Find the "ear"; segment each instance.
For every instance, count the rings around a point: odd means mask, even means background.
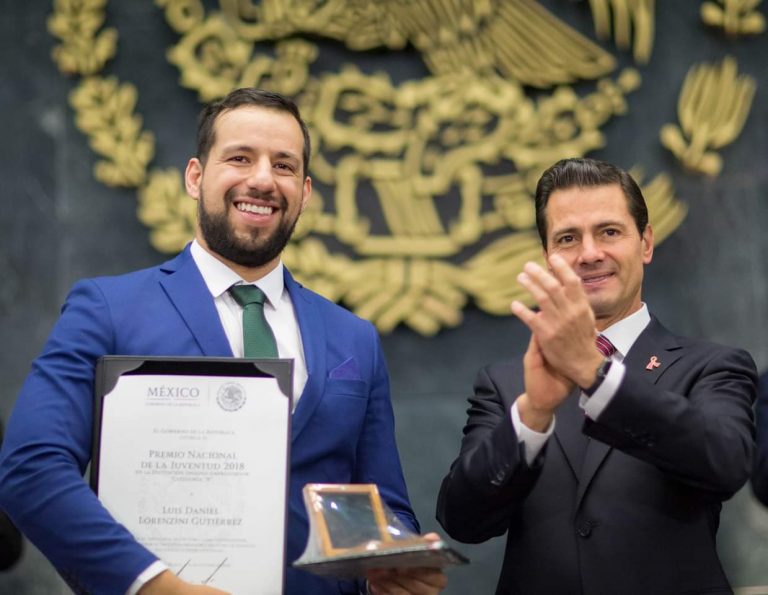
[[[188,162],[185,172],[185,185],[187,193],[196,200],[200,199],[203,171],[203,166],[198,158],[191,158]]]
[[[649,264],[652,260],[654,245],[654,241],[653,232],[650,224],[647,224],[645,229],[641,237],[642,251],[643,264]]]
[[[300,212],[304,211],[311,197],[312,191],[312,179],[308,176],[306,176],[303,185],[303,193],[301,207]]]

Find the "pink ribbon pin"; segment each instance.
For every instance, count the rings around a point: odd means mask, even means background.
[[[650,371],[661,366],[661,364],[658,360],[657,355],[656,357],[655,355],[650,358],[649,362],[646,366],[646,370]]]

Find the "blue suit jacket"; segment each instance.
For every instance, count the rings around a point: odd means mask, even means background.
[[[77,593],[124,594],[134,579],[157,558],[111,517],[81,478],[90,459],[94,366],[99,357],[106,354],[172,356],[233,356],[208,289],[187,248],[182,254],[160,266],[119,276],[85,280],[75,284],[62,310],[62,314],[24,384],[7,429],[0,462],[0,505],[48,558]],[[301,286],[286,271],[285,280],[298,319],[308,371],[308,381],[292,418],[292,431],[287,556],[289,564],[303,552],[309,530],[301,493],[305,483],[377,483],[384,500],[408,527],[418,532],[418,525],[409,504],[396,446],[387,372],[378,336],[373,325]],[[288,568],[285,593],[300,595],[357,592],[356,583],[338,583]]]

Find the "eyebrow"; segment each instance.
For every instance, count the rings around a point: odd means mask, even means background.
[[[221,153],[224,154],[228,154],[240,152],[250,153],[254,153],[255,151],[254,147],[244,144],[223,147]],[[280,159],[291,159],[298,162],[299,158],[297,155],[290,151],[281,150],[273,153],[273,157]]]
[[[550,234],[554,237],[555,236],[566,234],[572,234],[577,232],[579,228],[573,227],[568,227],[570,228],[557,229],[553,229]]]
[[[248,145],[233,145],[229,146],[224,146],[221,151],[223,154],[237,152],[247,152],[249,153],[253,151],[252,147]]]
[[[294,160],[298,162],[300,157],[292,152],[288,151],[278,151],[274,153],[275,157],[282,159],[289,159]]]
[[[628,226],[624,222],[616,220],[606,220],[608,221],[603,221],[591,226],[590,229],[603,229],[609,227],[614,227],[625,228]],[[552,237],[566,234],[574,234],[579,232],[581,228],[575,226],[571,226],[566,228],[552,230]]]

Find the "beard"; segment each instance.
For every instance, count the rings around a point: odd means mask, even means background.
[[[284,197],[278,197],[280,208],[284,215],[281,219],[277,228],[272,232],[261,229],[252,229],[247,238],[238,237],[228,218],[228,213],[234,202],[235,192],[230,189],[224,195],[225,209],[220,213],[210,213],[205,209],[202,191],[198,203],[198,217],[201,233],[209,249],[225,259],[245,267],[253,268],[262,266],[279,257],[290,238],[298,220],[298,216],[292,219],[287,216],[288,203]],[[249,194],[250,198],[266,198],[259,195]]]

